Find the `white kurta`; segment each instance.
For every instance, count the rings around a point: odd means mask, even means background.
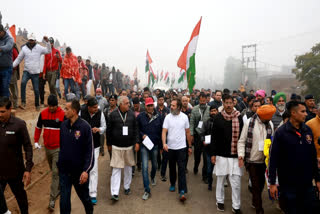
[[[243,174],[243,169],[239,167],[238,159],[236,158],[229,158],[218,156],[216,156],[216,161],[214,169],[213,174],[216,174],[218,176],[233,175],[237,175],[242,176]]]

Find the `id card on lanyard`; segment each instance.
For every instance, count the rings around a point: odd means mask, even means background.
[[[119,114],[123,122],[122,133],[123,136],[127,136],[128,134],[128,126],[125,126],[126,118],[127,120],[127,113],[125,113],[125,115],[124,119],[120,111],[119,112],[119,108],[118,110]]]
[[[197,128],[201,129],[203,125],[203,118],[207,108],[207,105],[205,109],[202,113],[199,107],[199,111],[201,118],[198,124],[198,127]]]

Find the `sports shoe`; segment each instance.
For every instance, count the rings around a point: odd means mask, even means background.
[[[124,193],[126,194],[124,195],[129,195],[131,192],[130,187],[129,189],[125,189]]]
[[[217,207],[217,210],[223,212],[224,210],[224,204],[220,203],[216,203]]]
[[[43,104],[41,104],[41,108],[45,108],[45,105]]]
[[[181,190],[179,200],[182,202],[186,201],[187,198],[185,197],[185,193],[186,192],[182,191]]]
[[[166,182],[167,181],[167,177],[165,176],[161,176],[161,181]]]
[[[111,200],[116,201],[120,200],[119,199],[119,196],[117,195],[112,195]]]
[[[156,185],[156,181],[154,177],[152,180],[151,178],[151,182],[152,186],[155,186]]]
[[[10,210],[8,210],[3,214],[12,214]]]
[[[170,186],[169,191],[171,192],[175,192],[175,186]]]
[[[150,193],[146,192],[145,191],[142,197],[143,200],[147,200],[151,195]]]
[[[97,204],[97,200],[96,197],[91,197],[91,201],[93,205],[96,205]]]
[[[236,214],[241,214],[241,210],[239,209],[234,209],[232,206],[232,212]]]
[[[50,201],[48,207],[48,208],[52,213],[54,211],[55,205],[55,201],[51,200]]]
[[[208,190],[211,191],[212,191],[212,185],[208,185]]]

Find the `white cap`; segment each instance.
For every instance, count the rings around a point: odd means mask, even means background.
[[[34,34],[32,33],[28,35],[28,40],[36,40],[36,38]]]

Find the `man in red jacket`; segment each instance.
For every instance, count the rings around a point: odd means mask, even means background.
[[[47,80],[49,84],[50,94],[56,94],[56,90],[55,86],[56,82],[56,74],[59,69],[59,63],[62,63],[62,58],[60,54],[60,51],[54,48],[54,40],[51,36],[49,39],[49,41],[51,45],[51,49],[52,49],[51,53],[45,55],[45,58],[43,70],[43,78]]]
[[[49,107],[45,109],[40,113],[35,131],[34,136],[35,147],[40,149],[41,147],[38,142],[42,131],[42,127],[44,127],[43,140],[45,148],[47,158],[50,168],[52,171],[52,179],[50,197],[49,206],[48,208],[53,211],[55,206],[55,201],[60,192],[59,189],[59,176],[57,167],[56,163],[59,157],[60,143],[60,125],[64,120],[65,114],[63,110],[58,105],[58,100],[56,95],[51,94],[48,98],[48,103]]]

